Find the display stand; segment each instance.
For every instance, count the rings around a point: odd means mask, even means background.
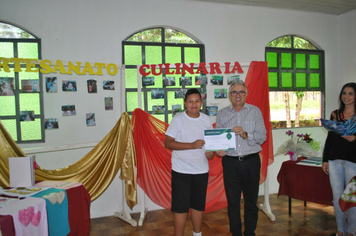
[[[126,182],[122,181],[122,210],[119,212],[115,212],[114,215],[115,216],[119,218],[132,225],[133,226],[137,226],[137,222],[133,219],[132,219],[130,214],[127,209],[127,205],[125,199],[125,183]]]
[[[269,174],[268,169],[267,167],[266,179],[264,183],[264,203],[262,204],[260,204],[260,209],[269,217],[271,221],[275,221],[275,217],[271,210],[270,204],[269,201]]]

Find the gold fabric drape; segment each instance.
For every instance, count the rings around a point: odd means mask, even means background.
[[[120,179],[125,180],[125,195],[128,206],[132,209],[137,203],[137,191],[135,167],[136,165],[136,157],[133,136],[133,130],[129,116],[125,111],[114,127],[91,151],[78,161],[64,168],[53,170],[46,170],[38,166],[36,170],[36,181],[52,180],[57,181],[62,181],[81,182],[85,186],[89,193],[92,201],[99,197],[107,188],[115,177],[121,166]],[[9,187],[8,157],[25,156],[25,155],[13,140],[0,121],[1,138],[0,142],[1,170],[1,186],[5,187]]]

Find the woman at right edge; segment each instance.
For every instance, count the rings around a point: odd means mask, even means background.
[[[353,135],[343,136],[329,130],[326,140],[323,155],[323,160],[322,169],[325,174],[329,175],[330,182],[332,190],[334,211],[338,229],[338,232],[330,235],[331,236],[355,236],[356,230],[356,207],[350,208],[347,212],[348,225],[346,229],[346,213],[341,210],[339,203],[339,199],[348,183],[356,174],[356,132]],[[356,106],[355,100],[356,96],[356,83],[347,83],[342,88],[339,96],[340,108],[332,112],[331,115],[330,120],[341,122],[345,122],[355,116]]]

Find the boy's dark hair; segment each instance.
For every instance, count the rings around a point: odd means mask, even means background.
[[[200,100],[201,98],[201,94],[198,89],[194,88],[190,89],[186,92],[184,100],[184,102],[186,102],[189,95],[194,94],[199,94]]]

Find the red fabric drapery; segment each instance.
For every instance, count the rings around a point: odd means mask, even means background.
[[[159,206],[170,209],[171,205],[171,151],[164,147],[165,134],[168,124],[159,120],[140,109],[135,109],[132,115],[132,122],[134,129],[134,140],[136,148],[137,166],[137,182],[150,199]],[[269,120],[269,107],[268,88],[267,63],[259,62],[252,62],[245,81],[248,88],[248,96],[245,102],[258,106],[261,110],[264,117],[267,130],[267,141],[262,147],[263,149],[260,154],[262,162],[261,175],[261,179],[260,183],[264,182],[268,165],[273,163],[273,156],[271,126]],[[205,212],[211,212],[227,206],[227,203],[223,181],[223,174],[221,161],[221,157],[216,156],[211,160],[209,160],[209,178]],[[271,150],[264,150],[269,148]]]
[[[248,95],[246,99],[246,103],[252,104],[260,108],[263,116],[265,125],[267,132],[267,138],[265,142],[262,146],[262,150],[259,154],[261,159],[261,167],[260,184],[264,182],[266,178],[268,166],[272,164],[274,160],[273,149],[272,131],[270,119],[269,93],[268,74],[268,69],[267,62],[259,61],[261,62],[252,61],[249,68],[248,72],[246,76],[245,83],[248,89]]]

